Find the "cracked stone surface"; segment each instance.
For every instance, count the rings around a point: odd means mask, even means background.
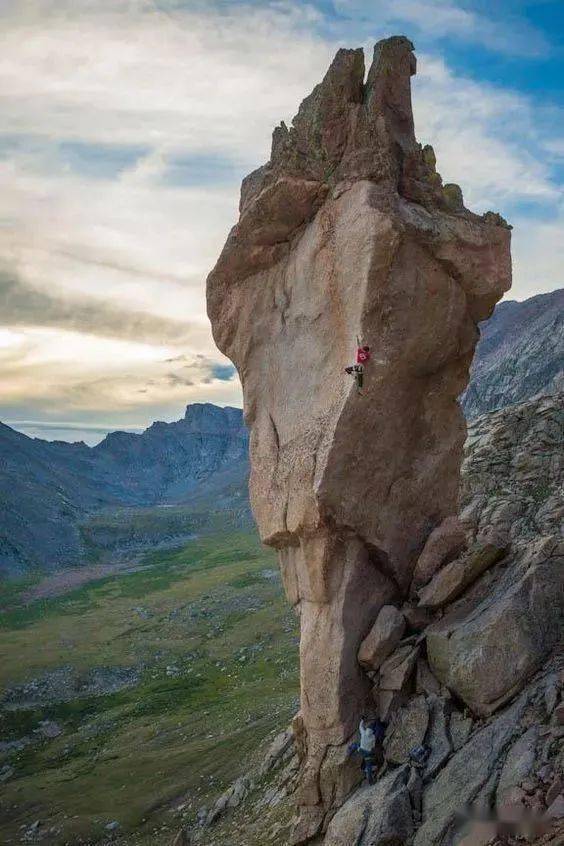
[[[239,218],[208,280],[208,311],[217,345],[235,364],[242,380],[246,421],[250,428],[251,502],[262,540],[277,548],[286,594],[300,614],[302,765],[296,842],[305,842],[322,830],[354,778],[343,753],[361,714],[372,707],[371,685],[357,661],[358,650],[384,604],[400,605],[408,592],[415,565],[431,531],[456,512],[465,425],[457,400],[466,385],[479,323],[511,284],[510,229],[498,215],[478,216],[465,209],[459,188],[442,184],[430,146],[422,149],[415,139],[409,82],[415,70],[414,46],[403,36],[379,42],[365,83],[363,50],[339,50],[324,79],[303,102],[290,129],[283,124],[274,131],[270,161],[243,180]],[[357,336],[372,349],[361,397],[343,369],[353,361]]]

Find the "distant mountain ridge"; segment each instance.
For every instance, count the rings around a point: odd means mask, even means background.
[[[96,446],[31,438],[0,423],[0,574],[23,574],[33,570],[49,570],[80,564],[86,557],[127,550],[169,542],[215,521],[251,520],[246,487],[248,472],[248,436],[241,409],[204,403],[188,405],[184,418],[173,423],[155,422],[141,434],[113,431]],[[482,335],[472,368],[470,385],[461,402],[468,418],[537,396],[564,389],[564,289],[520,302],[509,301],[499,304],[490,320],[480,326]]]
[[[470,384],[462,399],[462,404],[465,414],[469,419],[493,410],[524,401],[538,395],[555,393],[564,389],[564,288],[536,296],[521,302],[513,301],[504,301],[498,304],[491,318],[480,326],[481,336],[472,367]]]
[[[228,509],[232,498],[245,488],[248,469],[248,436],[240,409],[209,404],[188,405],[184,419],[172,423],[156,422],[141,434],[113,432],[94,448],[81,443],[50,442],[28,437],[0,423],[0,574],[22,573],[35,569],[52,569],[79,564],[86,552],[83,524],[88,515],[119,508],[143,508],[176,504],[188,511],[191,504],[205,502],[206,495],[210,499],[209,510]]]

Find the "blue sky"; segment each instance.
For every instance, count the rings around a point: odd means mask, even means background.
[[[412,90],[418,139],[434,146],[442,177],[461,184],[467,205],[475,211],[498,210],[513,223],[514,288],[510,296],[519,299],[562,286],[564,135],[562,114],[564,2],[512,0],[329,0],[258,2],[183,0],[4,0],[0,7],[0,94],[3,116],[0,152],[0,418],[30,433],[93,441],[117,426],[137,429],[156,419],[178,419],[189,400],[241,404],[240,389],[232,367],[214,348],[205,313],[205,279],[236,217],[240,179],[268,158],[272,127],[282,119],[289,123],[300,102],[322,76],[338,46],[363,46],[369,55],[376,39],[393,34],[407,34],[415,44],[419,66]]]

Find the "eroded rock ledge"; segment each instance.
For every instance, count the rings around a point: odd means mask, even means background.
[[[208,309],[217,345],[236,364],[243,386],[246,419],[251,431],[251,502],[263,541],[277,548],[287,595],[301,616],[301,711],[293,726],[302,758],[296,842],[306,842],[321,833],[358,778],[357,767],[347,760],[346,749],[361,714],[383,706],[373,698],[373,682],[357,660],[358,649],[385,605],[401,606],[409,594],[417,561],[431,532],[456,513],[465,424],[456,399],[465,387],[478,332],[475,324],[486,318],[511,283],[510,227],[494,212],[480,217],[465,209],[458,186],[443,186],[431,147],[421,147],[415,139],[409,81],[416,68],[412,44],[401,36],[378,42],[365,84],[362,50],[340,50],[321,84],[304,100],[290,129],[283,124],[274,131],[270,162],[243,180],[239,218],[208,281]],[[353,361],[357,336],[373,350],[366,370],[364,395],[359,397],[343,368]],[[388,667],[392,686],[402,669]]]

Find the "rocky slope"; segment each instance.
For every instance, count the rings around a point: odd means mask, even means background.
[[[156,422],[140,435],[114,431],[93,449],[82,443],[48,442],[30,438],[0,423],[0,574],[26,573],[34,569],[52,570],[79,563],[91,549],[90,539],[99,531],[98,521],[89,522],[90,516],[126,508],[141,508],[177,504],[187,513],[195,509],[227,512],[234,507],[246,511],[246,497],[241,495],[247,476],[248,435],[239,409],[218,407],[210,404],[188,405],[184,419],[173,423]],[[166,536],[170,515],[163,512],[150,540],[158,541],[159,535]],[[120,525],[127,524],[127,515],[120,510]]]
[[[434,559],[435,575],[428,569],[422,584],[395,613],[402,626],[383,627],[358,654],[372,683],[376,706],[389,721],[383,746],[384,764],[377,785],[355,788],[330,821],[323,843],[327,846],[461,846],[521,843],[526,832],[535,843],[561,843],[564,836],[564,669],[561,657],[563,548],[562,541],[564,463],[561,448],[564,425],[564,395],[533,400],[480,418],[470,426],[463,465],[460,521],[464,536],[462,548],[450,562],[447,547],[432,536],[423,559],[427,565]],[[231,790],[185,836],[185,842],[219,846],[280,846],[289,842],[299,769],[300,734],[282,733],[257,769]],[[417,766],[408,753],[420,743],[429,751],[426,762]],[[495,840],[504,819],[505,837]]]
[[[479,218],[465,208],[459,186],[442,184],[432,148],[421,148],[414,135],[410,80],[416,69],[412,44],[403,37],[378,42],[365,83],[363,50],[339,50],[324,79],[301,105],[290,130],[283,124],[274,131],[270,162],[243,180],[239,218],[208,281],[208,311],[217,345],[238,366],[250,429],[251,501],[262,540],[278,549],[285,591],[300,615],[301,709],[295,725],[301,755],[299,815],[293,841],[303,844],[323,832],[359,776],[346,754],[360,714],[374,708],[373,682],[357,660],[358,648],[385,606],[399,607],[409,592],[423,545],[456,512],[465,425],[457,398],[466,386],[480,322],[487,318],[511,282],[510,227],[492,211]],[[418,648],[406,644],[393,666],[387,665],[379,686],[379,707],[387,711],[396,701],[396,687],[416,662]],[[371,347],[372,359],[366,368],[364,391],[360,396],[343,369],[355,359],[355,338]]]
[[[467,417],[471,418],[483,413],[531,398],[536,395],[551,393],[564,389],[564,289],[536,296],[522,302],[504,301],[497,306],[491,318],[480,326],[481,337],[471,370],[471,382],[461,401]]]

